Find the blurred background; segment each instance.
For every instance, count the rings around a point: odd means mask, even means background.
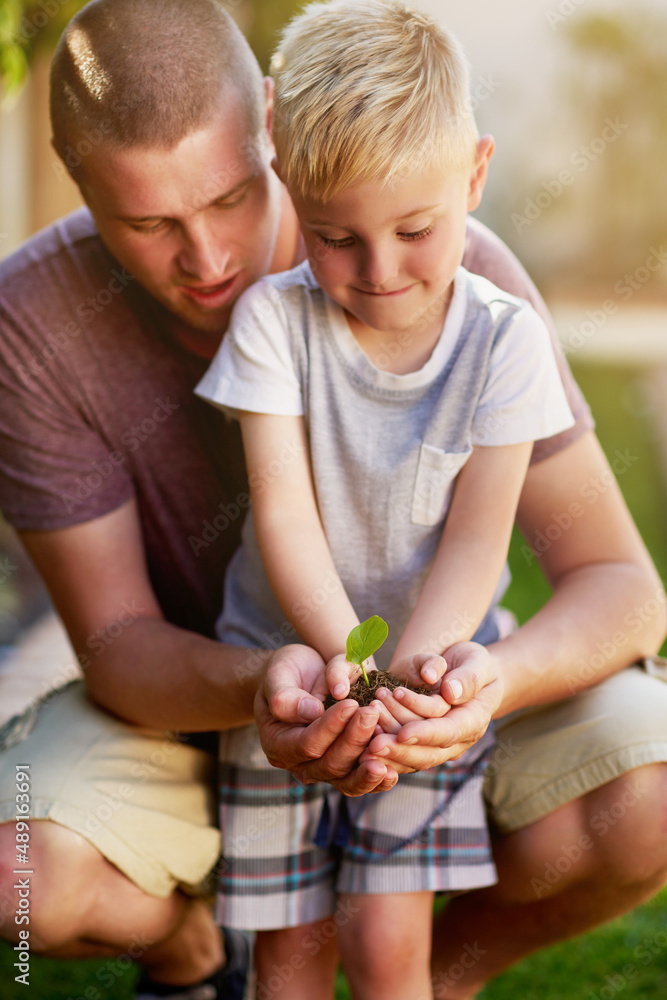
[[[462,40],[471,64],[472,99],[480,131],[494,134],[497,148],[483,202],[476,214],[505,240],[532,274],[551,309],[572,368],[593,410],[602,446],[619,469],[618,482],[664,580],[667,576],[667,183],[667,0],[530,0],[411,1],[441,20]],[[31,234],[80,204],[79,193],[50,147],[47,101],[49,59],[63,26],[82,4],[79,0],[0,0],[0,259]],[[76,670],[66,643],[43,616],[49,603],[9,529],[0,521],[0,721],[35,689],[20,683],[33,669],[41,690],[52,682],[38,673],[45,661],[60,684]],[[602,969],[655,927],[665,926],[665,895],[654,910],[586,939],[592,955],[574,986],[572,961],[565,963],[566,979],[560,979],[564,959],[558,949],[530,961],[488,989],[483,996],[590,997],[606,986]],[[244,31],[266,72],[279,27],[303,5],[286,0],[222,0]],[[523,621],[546,600],[549,591],[522,539],[516,536],[510,553],[514,579],[507,603]],[[664,947],[641,981],[623,989],[626,996],[667,996],[667,951]],[[71,973],[53,963],[45,998],[74,997]],[[118,982],[108,997],[130,996],[129,988]],[[53,985],[62,971],[64,986]]]

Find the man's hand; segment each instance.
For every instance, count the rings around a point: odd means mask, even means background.
[[[278,650],[272,658],[255,700],[255,717],[264,751],[272,765],[290,770],[304,785],[326,780],[343,793],[352,796],[386,790],[395,784],[399,774],[390,766],[366,752],[363,763],[356,767],[359,756],[367,749],[378,722],[378,710],[369,707],[360,709],[355,702],[346,699],[324,712],[322,682],[324,662],[314,650],[302,645],[291,645]]]
[[[483,736],[502,699],[503,684],[497,665],[489,652],[484,647],[472,642],[455,644],[446,651],[448,670],[440,685],[440,696],[453,707],[440,718],[408,722],[395,734],[380,734],[371,741],[368,751],[361,756],[361,762],[379,757],[399,773],[428,769],[449,760],[456,760]],[[420,696],[406,690],[400,701],[403,710],[414,711],[420,707]]]

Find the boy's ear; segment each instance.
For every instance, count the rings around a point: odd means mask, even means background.
[[[265,125],[270,141],[272,134],[273,108],[274,83],[271,77],[264,77],[265,102],[266,110],[266,118]]]
[[[479,206],[487,177],[489,163],[495,147],[493,136],[485,135],[478,141],[474,165],[470,178],[468,197],[468,211],[472,211]]]

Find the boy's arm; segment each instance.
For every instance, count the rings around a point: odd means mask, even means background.
[[[517,505],[532,449],[532,442],[507,446],[477,447],[459,474],[439,547],[420,597],[392,658],[390,670],[400,677],[405,677],[417,653],[445,654],[448,646],[471,638],[491,603],[507,554]],[[448,707],[443,698],[436,711],[432,697],[400,691],[398,696],[383,694],[380,724],[384,732],[397,732],[396,724],[444,715]],[[423,675],[424,682],[431,680]]]
[[[270,584],[287,618],[296,628],[302,640],[315,649],[327,660],[344,650],[347,634],[359,621],[341,583],[330,552],[318,511],[308,455],[308,446],[303,418],[294,416],[277,416],[244,411],[239,414],[249,479],[256,536]],[[321,594],[327,594],[324,604],[319,599]]]
[[[492,447],[475,447],[472,455],[458,476],[451,505],[434,562],[417,603],[393,656],[392,669],[405,658],[419,652],[443,653],[452,642],[467,640],[474,634],[490,605],[507,555],[517,505],[530,457],[532,442]],[[452,631],[454,623],[463,623],[453,636]]]

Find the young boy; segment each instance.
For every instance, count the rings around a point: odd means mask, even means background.
[[[286,28],[278,55],[274,131],[278,170],[295,205],[310,260],[293,271],[258,282],[237,304],[229,333],[197,392],[240,418],[254,507],[227,578],[220,638],[243,645],[272,645],[297,633],[327,661],[344,652],[348,630],[374,613],[387,618],[391,636],[375,659],[402,678],[434,684],[444,672],[447,646],[468,638],[489,643],[499,634],[490,606],[501,579],[516,508],[533,441],[572,425],[544,325],[528,305],[461,269],[467,212],[479,205],[494,142],[478,138],[470,108],[466,63],[455,40],[426,17],[394,2],[334,0],[309,7]],[[327,787],[304,787],[268,765],[253,726],[222,734],[222,819],[226,862],[218,917],[227,925],[258,930],[257,963],[259,983],[305,946],[304,926],[330,918],[338,895],[353,916],[338,921],[337,943],[354,998],[428,997],[432,892],[471,888],[495,881],[480,795],[482,761],[489,734],[455,764],[403,777],[391,792],[341,805]],[[382,729],[391,733],[412,719],[443,714],[449,707],[440,694],[418,695],[403,689],[380,692]],[[290,977],[290,998],[331,997],[337,952],[330,939],[319,951],[317,972],[306,962]],[[321,845],[323,800],[350,828]],[[344,698],[349,684],[338,682],[332,694]]]

